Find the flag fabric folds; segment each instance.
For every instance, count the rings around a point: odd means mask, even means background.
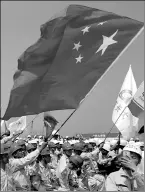
[[[55,127],[58,123],[58,121],[49,113],[51,112],[45,112],[44,115],[44,125],[46,129],[46,136],[49,137],[51,136],[53,131],[54,131]]]
[[[25,131],[24,130],[26,127],[26,116],[24,116],[18,119],[18,120],[13,122],[9,124],[8,128],[12,135],[13,132],[14,133],[21,131]]]
[[[143,23],[129,18],[112,13],[96,9],[79,5],[69,5],[64,15],[57,17],[47,22],[40,27],[41,35],[37,42],[24,51],[18,60],[18,69],[14,75],[14,84],[11,92],[8,106],[3,119],[7,120],[12,117],[20,117],[20,116],[36,114],[47,111],[70,109],[76,109],[80,103],[100,78],[124,49],[140,30],[143,26]]]
[[[135,136],[136,131],[138,127],[138,118],[134,117],[131,113],[128,107],[128,105],[135,94],[137,90],[136,82],[135,81],[132,70],[131,66],[130,66],[125,78],[119,94],[117,100],[117,102],[114,108],[112,116],[112,120],[113,122],[121,133],[124,138],[128,140],[132,137]]]

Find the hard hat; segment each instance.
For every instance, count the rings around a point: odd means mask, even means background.
[[[11,153],[13,156],[13,152],[14,154],[17,150],[22,149],[22,147],[16,143],[14,143],[11,149]]]
[[[135,144],[135,141],[131,140],[130,142],[129,140],[129,144]]]
[[[138,142],[135,144],[139,146],[142,147],[144,146],[144,142]]]
[[[71,147],[70,143],[66,142],[68,143],[64,143],[62,146],[62,149],[65,150],[71,150],[72,149],[72,145]]]
[[[38,139],[37,141],[37,139],[34,139],[30,141],[27,143],[36,144],[37,144]]]
[[[27,151],[32,149],[36,149],[33,145],[29,143],[26,148],[27,150]]]
[[[22,139],[21,139],[17,141],[17,144],[23,146],[21,145],[25,145],[25,141]]]
[[[117,144],[117,140],[112,140],[109,142],[111,143],[109,144],[113,146]]]
[[[105,143],[102,148],[105,150],[109,152],[110,150],[110,145]]]
[[[93,146],[90,144],[88,144],[88,149],[93,149]]]
[[[83,164],[83,159],[78,155],[73,155],[75,156],[71,156],[69,161],[76,165],[77,167],[81,167]]]
[[[31,138],[31,135],[28,135],[27,138]]]
[[[49,142],[48,145],[50,148],[56,148],[56,146],[53,142]]]
[[[82,143],[78,142],[80,143],[75,143],[73,147],[75,151],[76,150],[82,151],[84,147],[83,143]]]
[[[1,155],[5,154],[9,154],[9,150],[5,148],[5,144],[1,144],[1,148],[0,153]]]
[[[123,149],[123,151],[128,151],[133,152],[139,155],[140,155],[141,158],[142,156],[142,152],[139,146],[136,144],[135,143],[133,144],[128,143]]]
[[[42,140],[40,143],[39,141],[39,146],[41,146],[44,142]]]
[[[128,142],[126,140],[122,139],[120,141],[120,145],[122,146],[126,146]]]
[[[50,155],[50,149],[49,151],[48,147],[45,147],[41,152],[40,154],[43,156],[46,155]]]
[[[39,136],[39,139],[42,139],[43,137],[44,136]]]
[[[104,142],[104,138],[103,140],[101,139],[99,139],[96,144],[99,145]]]
[[[62,140],[58,142],[60,143],[58,144],[63,145],[63,141]]]

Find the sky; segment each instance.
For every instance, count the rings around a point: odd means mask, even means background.
[[[10,91],[13,85],[13,75],[17,68],[17,59],[22,53],[40,37],[40,26],[55,15],[61,12],[64,8],[70,4],[76,4],[83,5],[115,13],[120,15],[129,17],[136,20],[144,22],[144,1],[65,1],[25,1],[2,1],[1,4],[1,114],[3,117],[8,104]],[[112,114],[116,101],[119,92],[126,74],[129,68],[129,65],[132,65],[133,73],[138,87],[144,79],[144,30],[140,35],[130,46],[126,51],[113,66],[98,84],[89,96],[85,100],[81,106],[73,115],[62,128],[60,132],[61,135],[74,135],[77,133],[88,133],[109,132],[112,125]],[[30,133],[39,134],[44,134],[45,132],[43,128],[43,114],[41,114],[36,117],[32,129],[29,123],[36,116],[28,116],[27,120],[28,126],[23,134],[24,136]],[[51,113],[59,122],[57,129],[62,124],[73,111],[74,110],[66,110],[62,111],[55,111]],[[117,132],[116,127],[111,132]],[[16,120],[12,117],[9,122]]]

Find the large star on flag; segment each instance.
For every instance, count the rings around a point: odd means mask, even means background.
[[[80,64],[83,57],[82,57],[80,54],[78,58],[74,58],[77,60],[76,63],[80,62]]]
[[[102,54],[100,55],[103,55],[106,50],[110,44],[111,45],[116,43],[118,42],[113,39],[116,34],[117,34],[118,30],[116,32],[109,37],[103,35],[103,43],[96,52],[97,53],[102,50]]]
[[[83,35],[87,32],[89,32],[89,28],[92,26],[87,26],[82,30],[80,31],[83,31]]]
[[[76,45],[74,42],[74,48],[72,49],[76,49],[78,52],[79,49],[82,45],[81,46],[79,41]]]

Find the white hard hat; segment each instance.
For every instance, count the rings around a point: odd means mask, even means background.
[[[62,140],[58,142],[60,143],[58,144],[61,144],[62,146],[63,142]]]
[[[135,141],[132,140],[127,143],[131,144],[135,144]]]
[[[28,142],[29,143],[37,144],[38,139],[37,141],[37,139],[34,139]]]
[[[128,143],[124,148],[123,151],[128,151],[133,152],[141,156],[139,157],[142,157],[142,152],[140,148],[136,143],[132,144]]]
[[[136,142],[136,146],[137,145],[141,147],[144,146],[144,142]]]
[[[40,147],[43,143],[43,142],[42,140],[39,144]]]
[[[27,138],[31,138],[31,135],[28,135]]]
[[[103,139],[99,139],[96,144],[99,145],[104,141],[104,139],[102,140]]]
[[[110,141],[110,145],[114,146],[115,145],[117,144],[117,140],[114,139]]]
[[[122,146],[126,146],[128,142],[126,140],[122,139],[120,141],[120,145]]]
[[[105,143],[102,148],[107,151],[109,152],[110,150],[110,145],[107,143]]]

